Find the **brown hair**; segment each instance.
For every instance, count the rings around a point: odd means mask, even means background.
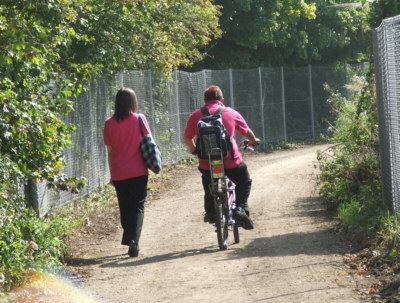
[[[137,112],[138,109],[137,98],[136,94],[132,89],[123,87],[119,90],[116,95],[115,102],[115,111],[114,116],[117,121],[121,121],[128,117],[129,117],[131,111],[136,112]]]
[[[214,85],[212,85],[208,87],[204,94],[204,98],[205,102],[214,100],[218,100],[223,101],[223,95],[221,90],[218,86]]]

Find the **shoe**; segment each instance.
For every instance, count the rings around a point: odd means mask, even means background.
[[[130,257],[138,257],[139,252],[139,248],[137,244],[132,240],[129,245],[129,248],[128,253]]]
[[[204,216],[204,222],[207,223],[214,224],[215,222],[215,215],[210,213],[205,213]]]
[[[242,223],[244,229],[250,230],[254,228],[254,225],[252,221],[246,213],[241,207],[236,207],[233,211],[233,218],[240,223]]]

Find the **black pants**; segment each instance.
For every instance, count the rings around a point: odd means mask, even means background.
[[[225,172],[229,179],[235,184],[236,202],[236,206],[243,208],[248,216],[249,214],[248,198],[250,194],[252,180],[251,179],[246,165],[243,161],[238,167],[231,169],[225,169]],[[202,182],[204,190],[204,208],[207,213],[214,213],[214,203],[212,195],[210,194],[209,185],[211,182],[210,170],[205,170],[198,168],[202,174]]]
[[[121,223],[123,230],[123,234],[121,244],[124,245],[129,245],[130,241],[134,240],[137,243],[139,243],[144,217],[144,205],[147,194],[148,175],[137,177],[119,181],[114,181],[120,211]]]

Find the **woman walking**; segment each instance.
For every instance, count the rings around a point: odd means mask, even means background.
[[[138,106],[136,94],[131,88],[122,88],[116,93],[114,115],[106,120],[104,130],[104,142],[107,148],[108,154],[108,161],[111,177],[110,182],[115,188],[119,205],[121,221],[123,232],[122,240],[121,244],[129,246],[128,253],[130,257],[137,257],[139,253],[139,243],[144,217],[144,205],[147,194],[148,171],[145,165],[139,145],[142,138],[139,125]],[[150,130],[146,119],[144,115],[140,115],[143,126],[144,135],[149,134]]]

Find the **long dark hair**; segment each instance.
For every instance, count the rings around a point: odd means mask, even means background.
[[[116,95],[115,102],[115,109],[114,116],[117,121],[121,121],[130,116],[130,111],[137,112],[138,109],[137,98],[136,94],[132,89],[123,87],[119,90]]]

